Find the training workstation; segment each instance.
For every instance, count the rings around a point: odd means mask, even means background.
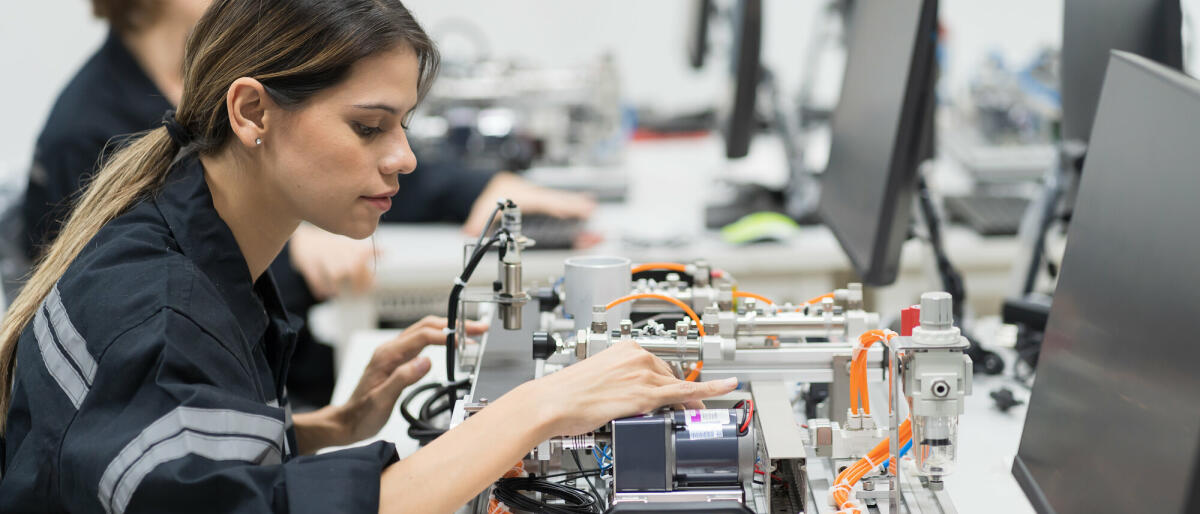
[[[702,0],[599,5],[523,0],[524,14],[478,2],[405,2],[442,50],[441,72],[404,127],[419,165],[399,182],[398,210],[409,180],[454,167],[451,182],[489,184],[457,214],[385,219],[364,243],[325,233],[326,255],[353,251],[367,278],[336,264],[310,272],[296,256],[300,233],[292,241],[292,258],[313,299],[300,315],[320,352],[307,351],[299,380],[314,367],[333,370],[312,405],[294,400],[297,411],[355,402],[382,349],[429,314],[447,318],[435,342],[419,350],[432,364],[391,402],[379,432],[317,450],[324,455],[387,440],[402,461],[479,416],[518,388],[585,364],[630,341],[654,356],[663,373],[686,382],[737,381],[737,389],[702,402],[670,405],[541,440],[456,510],[460,513],[747,513],[756,514],[1200,512],[1200,354],[1188,322],[1200,311],[1199,239],[1200,83],[1189,74],[1191,0],[1028,0],[998,3],[963,0]],[[5,240],[1,307],[12,301],[31,258]],[[0,187],[6,239],[23,195],[7,185],[27,181],[16,165]],[[60,328],[66,313],[41,309],[36,319],[54,330],[48,349],[71,352]],[[440,461],[440,481],[476,463]],[[450,204],[453,193],[412,199],[415,205]],[[493,190],[495,170],[522,188]],[[538,24],[554,24],[547,37],[530,36]],[[516,420],[491,428],[498,434],[515,431]],[[551,196],[579,207],[555,209]],[[577,41],[553,41],[576,30]]]

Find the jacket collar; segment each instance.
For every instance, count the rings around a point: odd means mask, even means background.
[[[178,161],[169,173],[167,181],[154,201],[175,237],[182,253],[193,261],[216,287],[236,318],[248,342],[254,345],[262,340],[268,326],[273,321],[279,322],[282,326],[292,328],[270,271],[266,270],[256,283],[252,282],[248,265],[231,230],[215,209],[202,164],[197,156],[191,155]]]

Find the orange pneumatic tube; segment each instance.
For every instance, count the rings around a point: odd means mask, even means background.
[[[797,308],[796,312],[801,312],[807,307],[811,305],[819,303],[827,298],[834,298],[836,293],[830,292],[810,299],[802,304]]]
[[[870,402],[866,379],[867,357],[866,350],[874,343],[892,339],[898,335],[894,332],[885,330],[870,330],[861,335],[859,341],[860,349],[856,349],[850,369],[850,407],[856,412],[870,414]],[[889,375],[889,385],[892,378]]]
[[[700,335],[702,336],[706,335],[702,324],[699,318],[691,308],[678,299],[663,295],[646,293],[639,293],[625,296],[617,299],[606,305],[606,310],[611,309],[616,306],[627,301],[642,299],[656,299],[668,302],[682,309],[696,324]]]
[[[866,514],[857,502],[851,501],[850,494],[854,485],[864,476],[889,457],[890,438],[886,438],[878,444],[864,457],[838,475],[831,493],[835,505],[840,509],[836,514]],[[866,381],[867,359],[867,350],[872,344],[895,338],[897,334],[889,330],[870,330],[861,335],[853,357],[850,369],[850,393],[851,408],[856,412],[870,414],[869,394]],[[911,439],[911,422],[907,419],[899,426],[900,448]],[[893,377],[889,376],[889,396],[891,393],[891,381]]]
[[[657,270],[668,270],[683,273],[687,273],[687,268],[686,264],[666,262],[652,262],[641,264],[632,268],[631,273],[634,274],[646,271]]]
[[[753,298],[759,301],[769,304],[774,304],[775,302],[761,295],[753,293],[742,291],[735,291],[732,295],[736,298]]]
[[[865,512],[852,501],[850,496],[853,486],[864,476],[888,458],[890,438],[885,438],[872,449],[868,454],[853,465],[842,471],[837,477],[830,494],[836,506],[840,509],[836,514],[865,514]],[[907,418],[899,427],[900,442],[898,447],[908,443],[911,438],[911,423]],[[897,469],[894,461],[891,465],[892,470]]]

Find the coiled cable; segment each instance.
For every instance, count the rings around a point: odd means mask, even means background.
[[[408,435],[423,445],[445,433],[446,429],[434,425],[433,419],[450,409],[453,404],[451,398],[457,399],[457,391],[470,387],[470,382],[466,379],[447,384],[429,383],[413,388],[400,403],[399,408],[400,414],[409,424]],[[424,401],[416,416],[412,414],[409,407],[416,397],[425,392],[431,390],[435,391]],[[435,403],[442,398],[446,399],[439,404]]]
[[[498,500],[513,509],[535,513],[560,514],[601,514],[601,509],[595,497],[585,491],[533,477],[515,477],[513,478],[502,478],[495,483],[493,493]],[[526,495],[522,492],[542,493],[543,497],[540,501]],[[549,497],[562,500],[565,504],[553,504],[548,502]]]

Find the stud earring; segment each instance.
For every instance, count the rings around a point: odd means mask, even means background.
[[[262,139],[260,138],[256,138],[255,140],[255,144],[257,145],[261,145],[262,143]]]

